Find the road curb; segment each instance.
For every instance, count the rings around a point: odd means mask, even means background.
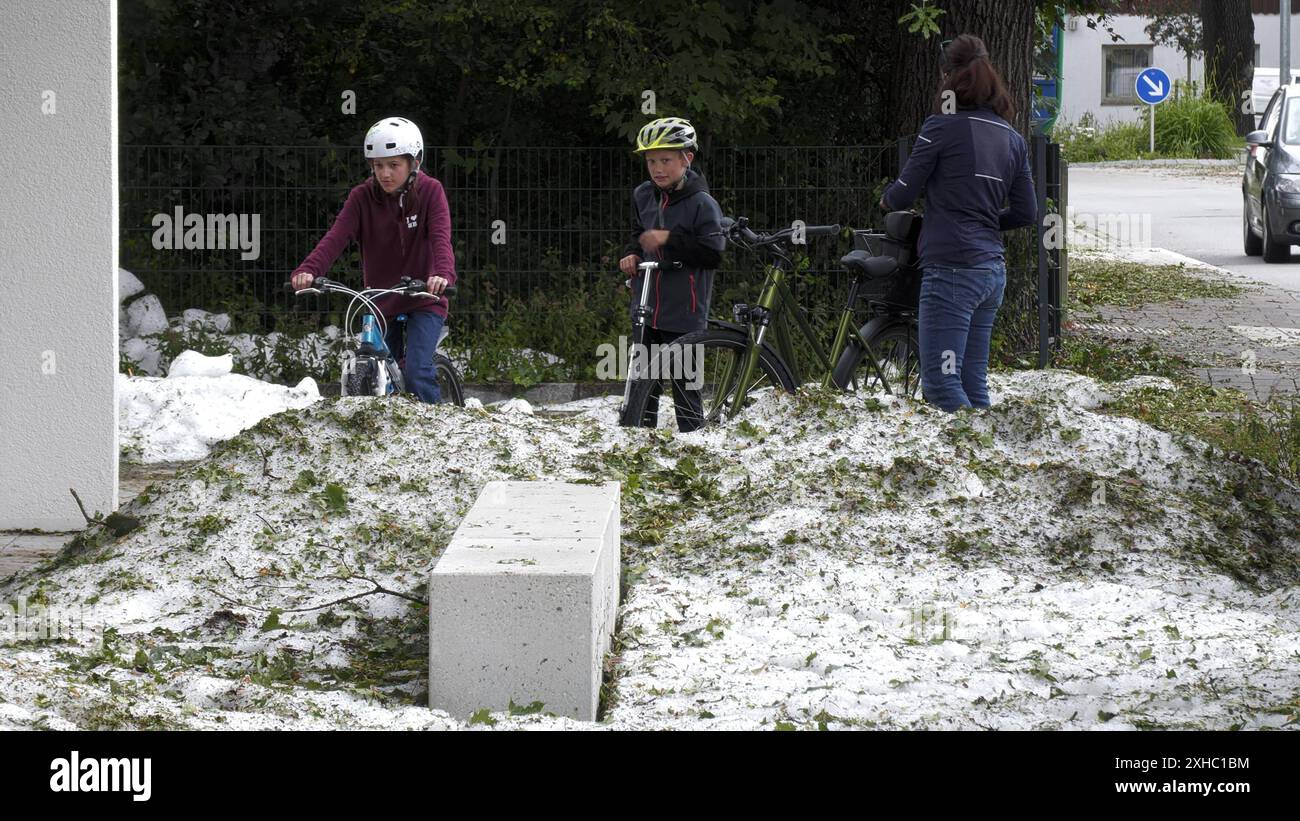
[[[1201,159],[1187,158],[1136,160],[1122,160],[1095,162],[1070,163],[1070,169],[1083,168],[1150,168],[1183,166],[1192,167],[1242,167],[1245,152],[1242,148],[1239,157],[1226,159]]]

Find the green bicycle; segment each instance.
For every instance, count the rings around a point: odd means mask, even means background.
[[[656,352],[659,374],[676,374],[692,390],[699,391],[700,425],[718,424],[735,417],[751,398],[766,391],[794,392],[805,381],[795,351],[796,334],[806,343],[825,386],[846,390],[884,391],[913,398],[920,393],[920,374],[916,323],[920,276],[914,252],[922,217],[907,211],[887,214],[884,232],[853,231],[855,249],[840,260],[853,277],[845,304],[839,315],[829,350],[824,348],[805,311],[796,300],[787,281],[795,269],[791,258],[798,239],[839,235],[840,225],[791,227],[770,233],[752,231],[744,218],[724,219],[722,232],[730,243],[765,260],[766,277],[756,304],[734,304],[732,322],[710,319],[708,329],[687,334]],[[653,393],[655,379],[641,379],[632,387],[627,403],[627,412],[640,415]]]

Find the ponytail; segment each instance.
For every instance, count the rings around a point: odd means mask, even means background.
[[[986,46],[980,38],[969,34],[963,34],[950,42],[943,51],[945,76],[935,101],[934,113],[942,113],[945,92],[952,91],[959,108],[989,108],[1005,120],[1011,121],[1015,116],[1015,108],[999,74],[991,63]]]

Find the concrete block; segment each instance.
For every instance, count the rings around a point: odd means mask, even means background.
[[[542,701],[544,711],[581,720],[596,719],[603,659],[611,644],[619,595],[621,527],[619,482],[596,485],[553,482],[493,481],[486,486],[433,569],[430,580],[430,706],[464,720],[480,709],[505,710],[512,701],[519,706]]]

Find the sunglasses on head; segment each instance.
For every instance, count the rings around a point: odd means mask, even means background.
[[[948,63],[946,51],[948,47],[953,41],[952,39],[939,41],[939,56],[942,69],[946,72],[949,70],[949,63]]]

